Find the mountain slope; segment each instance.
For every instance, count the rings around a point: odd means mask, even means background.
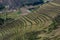
[[[45,0],[0,0],[1,1],[0,4],[4,5],[8,5],[11,10],[12,7],[12,9],[20,7],[27,4],[30,5],[32,5],[44,3]],[[47,0],[47,1],[48,1],[49,0]]]

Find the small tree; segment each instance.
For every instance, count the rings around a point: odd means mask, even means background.
[[[4,23],[4,19],[0,18],[0,25],[3,25]]]
[[[4,5],[0,4],[0,11],[4,9],[6,7]]]

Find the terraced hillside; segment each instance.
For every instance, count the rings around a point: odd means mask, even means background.
[[[33,31],[39,31],[45,29],[43,28],[48,28],[48,26],[52,23],[53,23],[50,17],[45,15],[46,14],[36,14],[38,13],[34,14],[33,13],[28,15],[22,16],[17,20],[16,20],[11,23],[6,24],[6,25],[1,27],[0,38],[1,40],[5,39],[3,40],[12,40],[10,39],[15,40],[15,38],[18,37],[22,37],[22,39],[21,40],[25,39],[24,40],[26,39],[24,36],[25,35],[27,35],[25,34]],[[17,40],[19,38],[16,39]],[[12,36],[13,35],[15,36]],[[12,37],[13,37],[13,38],[12,39]],[[28,40],[29,39],[27,39],[27,40]]]
[[[60,40],[60,31],[59,30],[60,30],[60,21],[59,20],[60,20],[59,10],[60,11],[59,8],[60,8],[60,6],[57,6],[57,4],[60,4],[58,3],[59,0],[57,1],[56,0],[52,2],[48,3],[41,6],[41,5],[39,9],[33,10],[33,12],[27,15],[19,15],[19,18],[17,18],[16,21],[15,18],[14,18],[15,16],[13,16],[11,17],[11,16],[6,18],[10,18],[13,19],[14,21],[12,21],[13,22],[7,23],[5,25],[2,26],[0,26],[0,38],[1,40]],[[12,17],[14,17],[12,18]],[[56,1],[56,2],[55,1]],[[54,2],[55,2],[55,3]],[[56,3],[57,3],[57,4]],[[9,21],[10,21],[10,20]]]
[[[58,1],[60,0],[54,0],[54,1],[44,4],[41,6],[39,7],[41,8],[36,9],[38,10],[33,12],[43,13],[48,15],[52,17],[53,18],[58,15],[59,15],[60,11],[60,3]]]

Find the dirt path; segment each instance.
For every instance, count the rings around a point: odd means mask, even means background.
[[[60,4],[54,3],[55,2],[50,2],[51,4],[56,6],[60,6]]]

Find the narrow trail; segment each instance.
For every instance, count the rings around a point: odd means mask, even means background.
[[[55,3],[53,2],[49,2],[52,4],[56,6],[60,6],[60,4]]]

